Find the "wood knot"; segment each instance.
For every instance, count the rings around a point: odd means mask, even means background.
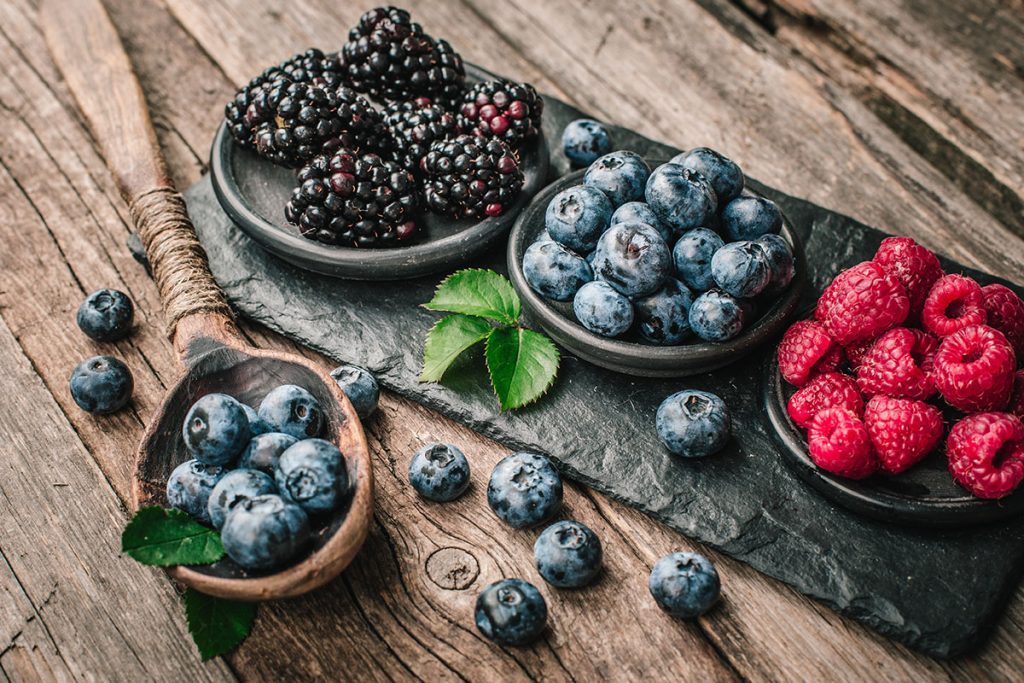
[[[454,547],[444,547],[435,551],[427,558],[425,567],[427,575],[432,582],[439,587],[446,590],[463,590],[469,587],[475,580],[479,574],[479,564],[476,558],[469,552],[463,549]]]

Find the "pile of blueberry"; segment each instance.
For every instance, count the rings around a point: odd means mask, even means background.
[[[134,385],[133,378],[129,369],[121,360],[109,355],[98,355],[83,360],[73,371],[69,381],[70,392],[74,401],[84,411],[95,414],[108,414],[118,411],[130,401]],[[97,342],[114,342],[127,337],[132,329],[134,307],[130,298],[125,294],[117,290],[105,288],[95,291],[86,298],[77,311],[77,323],[82,332]]]

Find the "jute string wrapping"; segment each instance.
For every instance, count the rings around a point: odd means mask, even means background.
[[[173,336],[176,325],[182,318],[200,312],[211,312],[233,317],[230,307],[210,272],[206,254],[197,238],[182,196],[172,188],[158,186],[135,197],[129,202],[130,213],[149,259],[163,304],[168,335]]]

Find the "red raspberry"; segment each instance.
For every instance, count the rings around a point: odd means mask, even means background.
[[[936,386],[948,404],[966,413],[1000,410],[1007,406],[1012,388],[1015,365],[1015,357],[1012,349],[1003,334],[984,324],[963,329],[944,339],[935,356],[932,376]]]
[[[856,371],[860,364],[864,356],[874,343],[874,339],[855,342],[846,346],[843,350],[851,368]]]
[[[989,412],[976,414],[965,418],[955,425],[950,432],[946,446],[950,470],[956,481],[980,498],[993,499],[1003,498],[1013,492],[1024,478],[1024,423],[1008,413]]]
[[[1007,411],[1024,421],[1024,370],[1019,370],[1014,376],[1013,388]]]
[[[1024,302],[1019,296],[1006,286],[999,284],[992,284],[982,288],[983,299],[982,303],[987,315],[987,324],[1003,333],[1014,349],[1018,362],[1024,363]]]
[[[883,471],[895,474],[905,471],[922,459],[936,447],[943,435],[943,416],[937,407],[919,400],[876,396],[868,401],[864,413],[864,421]]]
[[[983,296],[980,286],[972,279],[962,275],[952,274],[941,277],[933,286],[925,300],[921,318],[923,326],[926,330],[940,337],[948,336],[960,330],[973,325],[982,325],[986,323],[986,313],[982,303]]]
[[[878,462],[873,450],[868,432],[862,420],[853,412],[843,408],[829,408],[818,413],[812,421],[808,436],[810,456],[816,465],[829,472],[852,479],[863,479],[876,471]]]
[[[814,376],[821,373],[835,370],[840,360],[840,350],[821,324],[808,320],[802,320],[793,324],[785,333],[778,349],[778,356],[780,371],[784,379],[791,384],[801,386]]]
[[[788,403],[788,413],[795,423],[803,429],[808,429],[813,419],[820,411],[835,407],[844,408],[853,412],[859,416],[863,413],[864,403],[855,381],[849,376],[836,372],[828,372],[815,377],[793,394]]]
[[[823,293],[816,308],[815,315],[836,342],[845,346],[857,341],[875,338],[887,330],[904,322],[909,312],[909,302],[905,288],[893,277],[886,273],[880,265],[867,261],[854,266],[839,274]]]
[[[891,397],[924,400],[933,395],[936,390],[931,374],[935,354],[939,346],[939,340],[926,332],[899,327],[888,331],[879,338],[862,357],[857,369],[857,383],[866,396],[879,394]]]
[[[891,237],[883,240],[873,259],[877,263],[888,273],[897,279],[906,288],[910,304],[909,319],[919,320],[924,300],[932,286],[944,273],[936,255],[909,237]]]

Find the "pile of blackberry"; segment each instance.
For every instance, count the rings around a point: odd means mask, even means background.
[[[531,84],[495,80],[480,83],[470,88],[465,94],[458,112],[458,125],[463,132],[500,139],[516,149],[526,140],[538,134],[543,110],[543,101]]]
[[[420,98],[411,101],[391,103],[385,111],[384,122],[394,135],[395,158],[414,174],[421,170],[421,161],[431,148],[432,143],[454,136],[457,132],[456,116],[439,105],[432,104],[428,98]]]
[[[524,177],[514,152],[508,145],[497,139],[471,135],[460,135],[453,139],[435,142],[422,161],[422,169],[426,175],[424,193],[427,206],[432,211],[459,219],[499,216],[513,202],[523,186]]]

